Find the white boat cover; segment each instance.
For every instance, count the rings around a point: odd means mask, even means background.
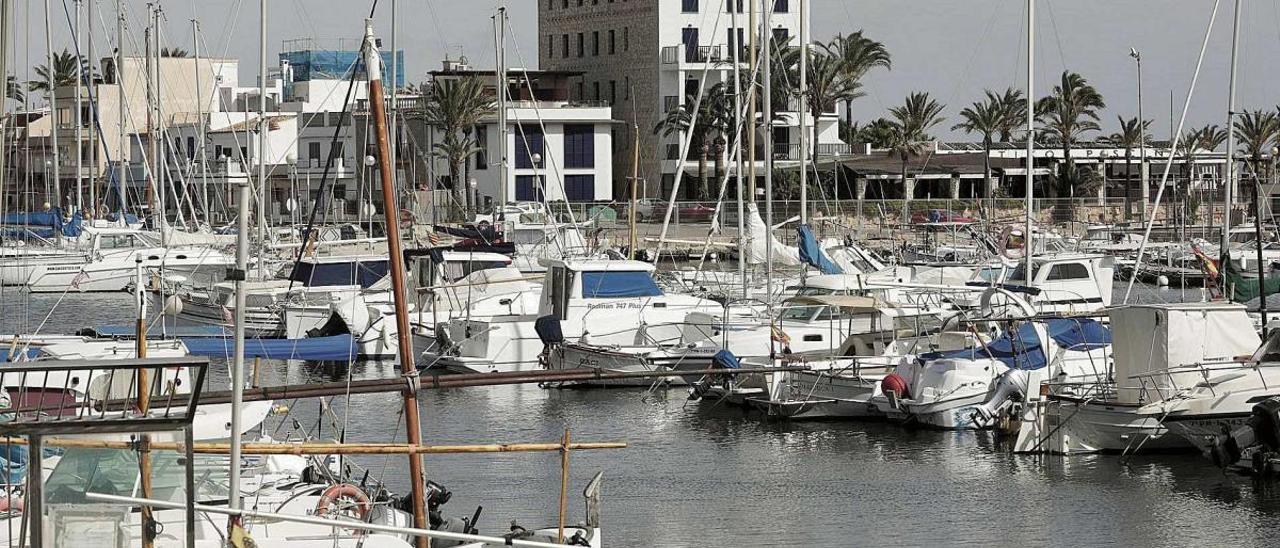
[[[1114,345],[1115,379],[1118,389],[1118,401],[1122,403],[1138,403],[1140,396],[1146,403],[1174,394],[1177,390],[1188,388],[1204,379],[1197,368],[1181,372],[1146,376],[1139,380],[1131,377],[1144,373],[1197,364],[1229,361],[1239,356],[1252,354],[1262,343],[1243,305],[1231,303],[1178,303],[1129,306],[1112,310],[1110,316]],[[1144,382],[1147,394],[1141,395]]]
[[[775,263],[790,266],[797,266],[803,264],[800,258],[798,247],[788,246],[779,241],[766,226],[759,213],[757,205],[750,202],[747,206],[747,217],[746,230],[751,237],[747,248],[749,263],[754,264],[763,264],[769,257],[767,244],[765,237],[772,238],[772,259]]]

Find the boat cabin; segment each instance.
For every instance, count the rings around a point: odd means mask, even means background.
[[[389,260],[385,255],[349,255],[340,256],[305,257],[297,263],[296,267],[286,265],[283,277],[307,287],[332,286],[359,286],[366,289],[387,275]]]
[[[666,295],[653,278],[655,267],[649,263],[636,261],[586,260],[553,260],[547,262],[547,269],[544,279],[544,289],[540,303],[539,316],[553,315],[562,320],[567,318],[567,310],[571,307],[627,306],[626,301],[661,299]],[[660,301],[647,303],[652,307],[663,308],[666,304]]]
[[[1055,312],[1077,312],[1097,310],[1111,305],[1114,278],[1115,258],[1098,254],[1062,254],[1033,257],[1031,281],[1027,284],[1026,261],[1021,262],[1004,278],[1007,284],[1029,285],[1035,289],[1027,291],[1032,295],[1031,303],[1040,313]]]

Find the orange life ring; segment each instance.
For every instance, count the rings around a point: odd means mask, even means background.
[[[402,226],[406,227],[410,227],[415,221],[415,216],[410,210],[406,209],[400,209],[399,214],[399,221]]]
[[[355,518],[361,521],[365,520],[372,507],[372,503],[368,495],[356,485],[344,483],[329,486],[323,492],[316,504],[315,515],[320,517],[331,514]]]

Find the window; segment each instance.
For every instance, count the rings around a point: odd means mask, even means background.
[[[629,27],[624,27],[623,32],[623,51],[629,51]]]
[[[774,0],[774,13],[787,13],[789,10],[789,4],[788,0]]]
[[[337,159],[341,159],[344,155],[344,141],[338,141],[333,143],[333,147],[331,149],[331,157]]]
[[[317,163],[320,159],[321,155],[321,144],[318,142],[312,142],[308,144],[308,157],[313,163]]]
[[[544,138],[541,128],[537,125],[521,124],[516,137],[516,167],[526,169],[543,167],[545,161],[544,146]],[[538,163],[533,162],[532,155],[539,155]]]
[[[655,297],[662,296],[663,292],[657,285],[649,272],[641,271],[598,271],[594,272],[582,272],[582,298],[616,298],[639,297]]]
[[[616,53],[616,35],[615,30],[611,29],[608,32],[608,54],[612,55]]]
[[[1051,268],[1047,279],[1048,281],[1063,280],[1090,279],[1089,269],[1084,265],[1079,263],[1067,263],[1055,265]]]
[[[567,34],[562,34],[562,58],[568,58],[570,54],[570,41],[569,34],[565,33]]]
[[[594,126],[590,124],[565,124],[564,129],[564,152],[566,168],[594,168]]]
[[[609,80],[609,104],[612,105],[616,103],[616,96],[617,86],[616,80]]]
[[[186,150],[188,159],[194,159],[196,150],[195,138],[189,135],[186,140],[187,144]]]
[[[580,81],[576,85],[576,98],[579,100],[585,100],[584,82]]]
[[[567,201],[590,201],[594,200],[594,175],[588,174],[583,175],[566,175],[564,192]]]
[[[773,41],[775,45],[781,45],[786,43],[789,39],[789,31],[784,28],[776,28],[772,30]]]
[[[744,29],[739,28],[737,29],[728,29],[727,38],[727,42],[729,50],[726,54],[731,57],[734,53],[736,47],[740,61],[746,59],[745,45],[746,47],[745,34]]]
[[[600,38],[599,31],[592,31],[592,56],[599,56],[600,52]]]
[[[477,125],[474,130],[476,151],[475,157],[475,168],[478,170],[483,170],[488,168],[488,161],[487,157],[488,149],[487,126],[481,125]]]
[[[744,7],[743,0],[726,0],[726,12],[731,13],[744,13]]]
[[[544,196],[543,187],[543,176],[523,175],[517,175],[515,178],[515,199],[518,201],[542,201]]]
[[[688,79],[685,81],[684,92],[684,100],[686,101],[686,105],[691,108],[699,93],[699,81],[696,79]]]
[[[569,6],[569,0],[562,0],[562,9],[567,9]]]
[[[553,58],[555,49],[554,45],[555,43],[554,35],[547,35],[547,54],[548,58]]]
[[[682,12],[687,13],[694,13],[698,12],[698,0],[682,0]]]
[[[624,82],[624,92],[623,90],[625,100],[631,100],[631,84],[629,76],[626,76]]]
[[[577,57],[581,58],[584,56],[585,46],[585,42],[584,33],[579,32],[576,36],[577,36]]]
[[[600,82],[597,81],[592,83],[593,85],[593,99],[597,101],[601,100],[601,93]]]

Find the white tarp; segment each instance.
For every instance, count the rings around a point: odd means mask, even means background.
[[[1182,303],[1132,306],[1111,310],[1110,315],[1118,399],[1122,403],[1138,403],[1140,397],[1147,402],[1172,395],[1178,390],[1188,388],[1204,379],[1197,369],[1133,379],[1133,375],[1194,364],[1230,361],[1239,356],[1252,354],[1262,343],[1243,305],[1228,303]],[[1146,394],[1142,398],[1141,384],[1145,382]]]
[[[766,226],[760,215],[756,204],[751,203],[746,205],[747,210],[746,229],[750,236],[749,247],[746,247],[749,263],[754,264],[763,264],[769,257],[766,238],[772,238],[772,259],[774,263],[790,266],[797,266],[802,264],[799,255],[799,249],[793,246],[787,246],[778,240]]]

